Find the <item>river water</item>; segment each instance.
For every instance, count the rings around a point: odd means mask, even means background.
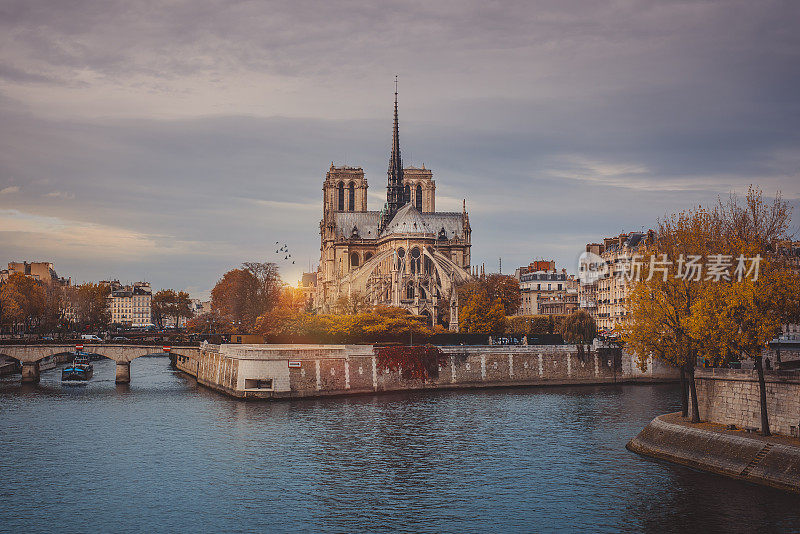
[[[482,532],[512,531],[659,532],[800,532],[800,497],[726,478],[639,457],[623,447],[653,416],[677,409],[677,387],[670,385],[538,388],[414,393],[318,400],[242,403],[197,386],[194,380],[170,369],[166,357],[145,357],[131,363],[131,386],[115,386],[113,361],[96,361],[94,378],[86,385],[61,385],[59,370],[45,371],[39,386],[21,386],[18,376],[0,379],[0,532],[134,532],[307,531],[334,532],[371,531]]]

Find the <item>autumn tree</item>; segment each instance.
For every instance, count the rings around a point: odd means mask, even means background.
[[[212,290],[211,295],[212,308],[219,313],[226,330],[233,332],[246,332],[252,328],[261,311],[260,300],[259,281],[251,272],[245,269],[234,269],[225,273]]]
[[[335,300],[332,308],[333,314],[354,315],[360,313],[369,311],[372,307],[367,298],[361,293],[357,291],[354,291],[348,294],[343,293]]]
[[[772,200],[765,199],[761,190],[751,186],[744,200],[732,194],[726,201],[720,201],[716,213],[721,232],[717,260],[730,268],[725,274],[706,286],[704,293],[693,306],[693,316],[689,326],[692,333],[701,343],[702,354],[708,359],[718,361],[730,354],[745,356],[753,361],[759,383],[761,431],[764,436],[770,435],[766,387],[764,375],[763,352],[768,342],[780,333],[782,324],[796,319],[800,286],[797,272],[785,265],[777,253],[778,243],[787,239],[791,220],[791,210],[778,193]]]
[[[225,273],[212,290],[212,308],[218,312],[225,326],[229,331],[242,333],[252,331],[255,326],[257,319],[277,305],[283,285],[279,278],[277,266],[273,263],[245,262],[240,269],[234,269]]]
[[[176,300],[177,296],[176,292],[171,289],[164,289],[157,292],[152,296],[151,303],[151,312],[154,323],[161,328],[164,324],[164,319],[172,314],[172,308]]]
[[[185,325],[186,331],[199,334],[213,334],[218,332],[221,330],[226,331],[227,327],[225,327],[228,323],[222,319],[221,315],[213,309],[212,311],[194,316],[187,321]]]
[[[650,357],[655,357],[680,370],[682,414],[688,417],[688,394],[692,399],[692,422],[700,421],[694,379],[694,374],[700,343],[690,332],[690,323],[694,305],[702,294],[707,283],[699,259],[714,253],[720,234],[720,226],[715,212],[699,208],[674,214],[659,221],[655,237],[641,252],[640,270],[636,270],[635,258],[625,265],[627,274],[631,277],[633,286],[626,302],[626,320],[621,328],[626,347],[636,356],[639,366],[644,370]]]
[[[184,291],[177,292],[171,289],[159,290],[152,298],[151,303],[151,309],[152,315],[159,327],[163,327],[164,319],[170,317],[174,317],[176,328],[180,323],[180,319],[184,318],[188,319],[192,317],[191,304],[191,300],[189,294]]]
[[[461,308],[459,312],[459,328],[461,332],[468,333],[499,334],[504,332],[506,325],[505,309],[500,299],[496,297],[492,302],[487,292],[478,290],[467,294],[463,300],[459,297]]]
[[[485,284],[489,299],[493,302],[499,299],[503,307],[505,316],[512,316],[517,312],[522,302],[522,297],[519,282],[515,277],[506,275],[496,274],[490,274],[483,279]]]
[[[85,283],[73,288],[69,294],[72,308],[75,310],[76,322],[82,327],[96,329],[107,327],[111,319],[111,314],[108,300],[111,290],[110,286],[92,283]]]
[[[13,330],[20,329],[25,332],[31,331],[39,325],[45,313],[47,300],[45,290],[42,283],[21,273],[14,273],[0,287],[0,320],[4,326]]]

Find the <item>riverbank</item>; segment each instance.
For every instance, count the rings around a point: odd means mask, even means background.
[[[702,470],[800,494],[800,439],[781,435],[766,437],[741,430],[729,430],[725,425],[714,423],[691,424],[675,413],[656,417],[635,437],[627,443],[628,450],[642,455],[669,461]]]
[[[643,371],[629,363],[630,356],[619,349],[600,348],[586,353],[574,345],[496,346],[442,346],[438,365],[426,379],[410,378],[402,369],[381,360],[371,345],[231,345],[204,345],[197,355],[181,355],[173,357],[176,368],[195,377],[200,384],[239,399],[275,399],[323,397],[410,390],[565,385],[588,385],[641,382],[669,382],[677,379],[677,372],[654,361]]]

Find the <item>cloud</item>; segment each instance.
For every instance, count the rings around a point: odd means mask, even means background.
[[[19,186],[9,186],[2,189],[0,189],[0,195],[6,195],[19,192],[20,190]]]
[[[150,276],[155,286],[209,288],[226,269],[248,260],[270,260],[273,241],[289,242],[298,263],[281,266],[289,282],[319,256],[318,226],[321,215],[321,183],[331,161],[363,166],[370,185],[369,208],[377,210],[384,202],[394,75],[400,75],[400,126],[404,163],[424,163],[435,172],[438,209],[459,211],[464,197],[472,220],[474,262],[525,264],[533,257],[552,257],[569,267],[584,244],[617,232],[652,226],[659,216],[756,184],[800,199],[800,61],[800,36],[794,27],[800,4],[776,0],[680,2],[643,0],[609,3],[569,0],[489,2],[388,2],[378,6],[363,1],[305,2],[152,1],[146,10],[120,0],[78,0],[67,3],[9,0],[0,5],[0,174],[15,179],[0,197],[5,222],[18,229],[0,234],[0,250],[16,257],[49,257],[77,278],[116,276],[133,279]],[[91,251],[89,262],[77,250]]]
[[[59,191],[52,191],[43,195],[49,198],[58,198],[66,200],[72,200],[76,198],[74,193]]]

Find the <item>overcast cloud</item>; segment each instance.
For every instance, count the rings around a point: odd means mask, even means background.
[[[552,258],[571,271],[584,244],[622,231],[649,228],[661,216],[758,184],[771,194],[778,190],[797,207],[800,195],[800,3],[792,1],[637,1],[405,2],[65,1],[0,1],[0,260],[52,260],[59,273],[80,281],[113,277],[128,281],[147,278],[156,287],[176,287],[204,297],[222,273],[246,260],[275,261],[274,241],[287,242],[298,263],[279,261],[286,282],[318,261],[322,179],[331,162],[363,166],[370,182],[370,209],[379,209],[385,194],[394,74],[400,76],[400,123],[404,162],[433,168],[439,210],[458,210],[466,197],[473,230],[473,260],[493,271],[502,256],[504,273],[535,258]]]

